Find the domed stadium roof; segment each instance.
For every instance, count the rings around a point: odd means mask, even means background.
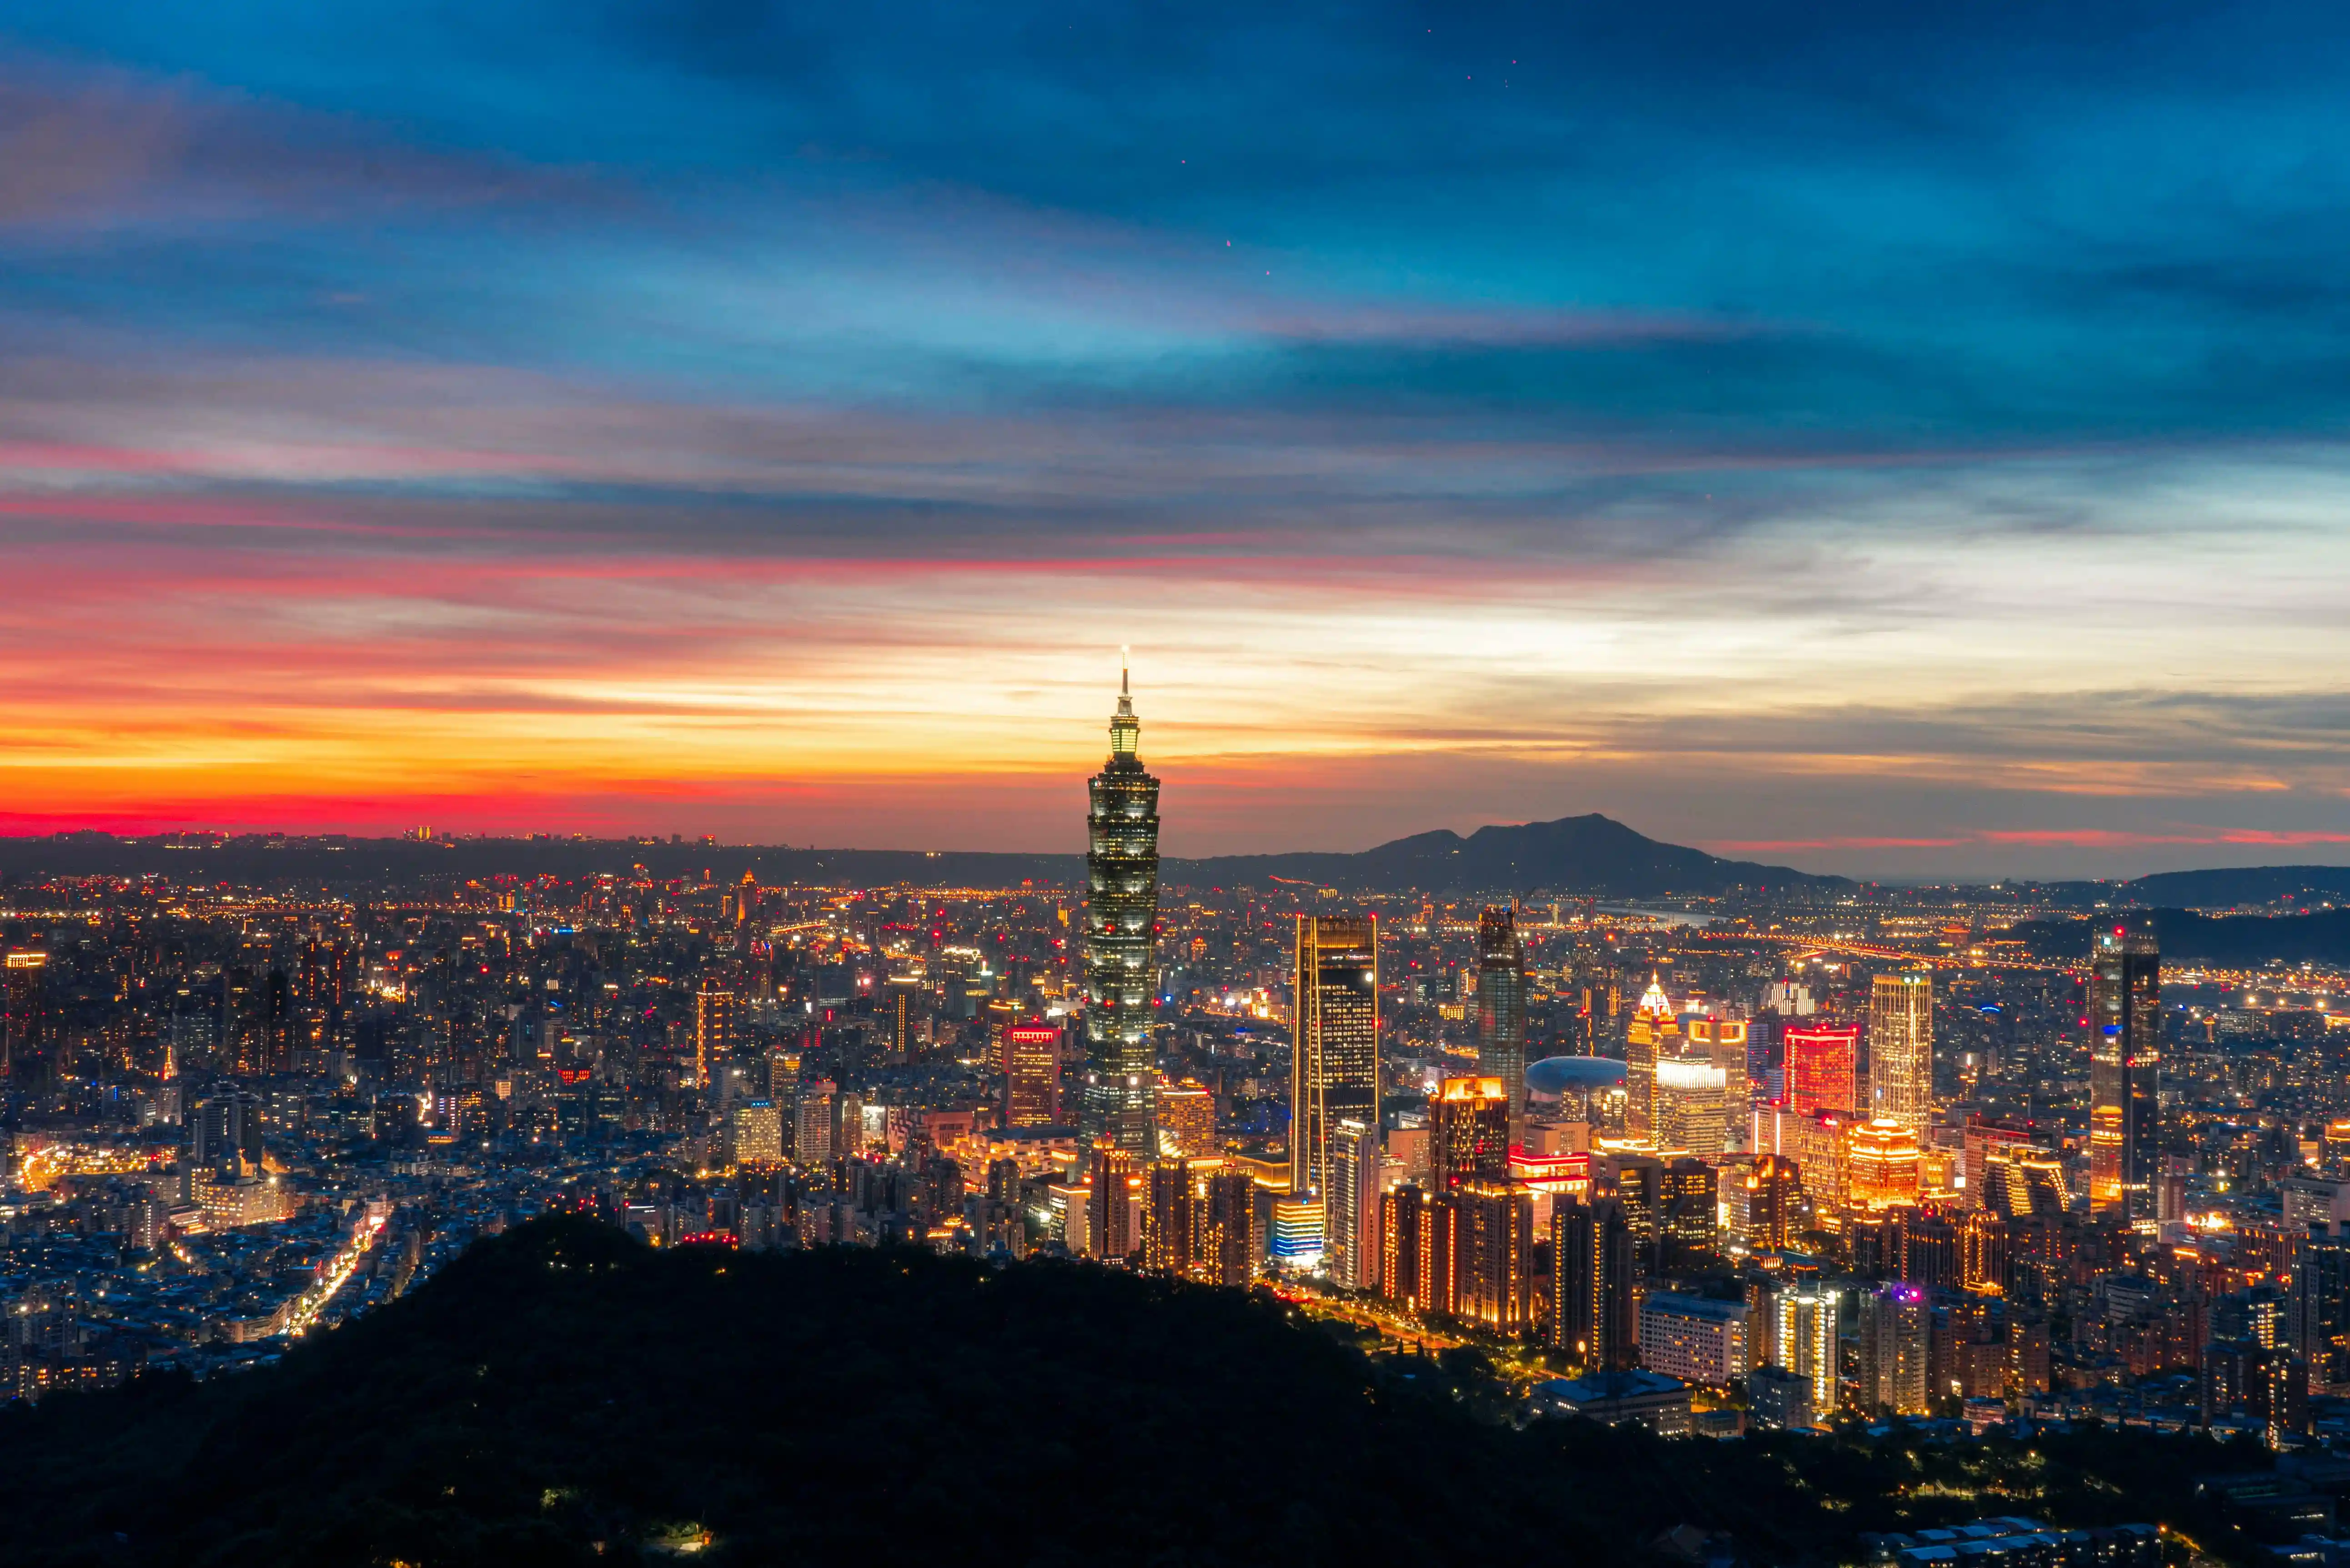
[[[1545,1058],[1531,1064],[1526,1070],[1526,1084],[1534,1092],[1549,1095],[1587,1091],[1623,1085],[1625,1077],[1625,1063],[1619,1060],[1593,1056],[1568,1055]]]

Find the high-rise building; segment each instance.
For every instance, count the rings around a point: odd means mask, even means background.
[[[695,999],[695,1087],[707,1089],[712,1084],[713,1069],[733,1056],[738,1038],[738,1001],[733,990],[712,979],[705,979],[697,990]]]
[[[1244,1170],[1219,1170],[1207,1177],[1201,1217],[1194,1229],[1195,1259],[1203,1276],[1214,1283],[1231,1287],[1246,1287],[1255,1276],[1259,1253],[1253,1176]]]
[[[1063,1030],[1054,1023],[1037,1022],[1009,1023],[1001,1030],[1005,1123],[1010,1127],[1057,1126],[1060,1116],[1061,1047]]]
[[[1772,1365],[1805,1379],[1810,1386],[1810,1405],[1815,1419],[1823,1419],[1836,1407],[1841,1294],[1835,1291],[1806,1286],[1776,1290],[1772,1297]]]
[[[1898,1415],[1925,1415],[1929,1411],[1928,1366],[1930,1313],[1927,1291],[1914,1284],[1894,1283],[1861,1296],[1859,1397],[1864,1411],[1873,1413],[1882,1406]]]
[[[1744,1302],[1721,1301],[1660,1292],[1645,1297],[1639,1315],[1639,1349],[1643,1367],[1693,1383],[1723,1388],[1745,1376],[1750,1368],[1747,1305]]]
[[[1452,1314],[1506,1338],[1515,1338],[1525,1332],[1533,1307],[1531,1262],[1533,1244],[1533,1202],[1531,1194],[1505,1182],[1482,1183],[1440,1197],[1435,1207],[1451,1211],[1454,1258],[1452,1272]]]
[[[830,1079],[820,1079],[799,1087],[795,1106],[794,1160],[804,1168],[817,1168],[828,1164],[835,1156],[836,1101],[837,1085]]]
[[[1340,1285],[1359,1291],[1378,1288],[1381,1253],[1378,1199],[1383,1155],[1378,1127],[1349,1118],[1339,1123],[1333,1134],[1330,1183],[1325,1196],[1326,1225],[1326,1264],[1331,1278]]]
[[[1293,1022],[1293,1075],[1290,1131],[1292,1193],[1301,1196],[1327,1189],[1331,1140],[1338,1122],[1349,1119],[1375,1126],[1380,1117],[1380,1093],[1376,917],[1325,917],[1297,916]]]
[[[1636,1278],[1633,1235],[1618,1202],[1604,1199],[1588,1203],[1570,1200],[1555,1205],[1553,1214],[1555,1285],[1552,1340],[1590,1371],[1616,1371],[1632,1367],[1638,1352],[1633,1304]]]
[[[263,1106],[257,1096],[240,1091],[220,1093],[199,1102],[189,1117],[194,1166],[230,1178],[255,1174],[262,1168],[264,1158]]]
[[[1158,1130],[1161,1154],[1202,1159],[1218,1154],[1220,1147],[1215,1123],[1215,1097],[1207,1088],[1193,1080],[1179,1084],[1159,1085],[1157,1103]]]
[[[1792,1158],[1766,1152],[1758,1156],[1741,1179],[1745,1190],[1746,1230],[1743,1239],[1754,1251],[1784,1251],[1795,1245],[1805,1227],[1802,1210],[1804,1191],[1800,1168]]]
[[[1526,980],[1523,952],[1509,907],[1487,906],[1479,922],[1477,961],[1478,1072],[1481,1076],[1501,1079],[1507,1094],[1508,1147],[1523,1147],[1525,1132],[1527,1024]]]
[[[1872,987],[1868,1033],[1869,1056],[1870,1114],[1917,1127],[1926,1126],[1931,1118],[1933,1090],[1933,996],[1930,972],[1913,971],[1876,975]]]
[[[2326,1396],[2350,1387],[2350,1239],[2337,1232],[2312,1237],[2292,1265],[2289,1337],[2296,1356],[2309,1368],[2310,1392]]]
[[[1378,1288],[1383,1297],[1414,1312],[1442,1313],[1450,1311],[1449,1261],[1440,1269],[1434,1237],[1437,1210],[1428,1192],[1416,1185],[1406,1184],[1387,1189],[1380,1196],[1381,1270]]]
[[[2090,1201],[2094,1212],[2152,1218],[2153,1175],[2160,1158],[2158,1130],[2158,1033],[2160,1006],[2158,947],[2152,932],[2118,924],[2098,929],[2093,944],[2088,1026],[2091,1034]]]
[[[1445,1078],[1429,1105],[1431,1181],[1440,1195],[1471,1185],[1499,1183],[1508,1180],[1508,1095],[1501,1079],[1482,1076]]]
[[[1103,1143],[1095,1148],[1089,1200],[1088,1236],[1094,1255],[1108,1260],[1127,1260],[1141,1249],[1140,1222],[1144,1194],[1139,1190],[1142,1180],[1132,1153],[1121,1147]]]
[[[738,1100],[729,1109],[727,1126],[731,1164],[743,1168],[770,1168],[784,1162],[784,1139],[781,1115],[774,1101],[763,1098]]]
[[[1855,1026],[1787,1024],[1782,1031],[1783,1075],[1787,1109],[1804,1116],[1821,1109],[1850,1114],[1858,1110],[1857,1066],[1859,1030]]]
[[[1715,1251],[1719,1227],[1719,1186],[1716,1169],[1695,1157],[1676,1158],[1660,1175],[1659,1228],[1661,1256],[1667,1269],[1692,1268]]]
[[[1728,1147],[1734,1096],[1727,1069],[1700,1060],[1668,1058],[1654,1064],[1653,1139],[1659,1147],[1684,1151],[1704,1158],[1718,1158]]]
[[[4,968],[0,968],[0,1071],[26,1080],[36,1078],[46,1064],[46,1033],[45,981],[47,953],[36,950],[16,950],[5,953]]]
[[[1171,1274],[1183,1272],[1192,1262],[1196,1247],[1193,1230],[1199,1206],[1198,1182],[1189,1159],[1163,1158],[1152,1162],[1148,1170],[1148,1192],[1142,1218],[1143,1266],[1150,1272]]]
[[[1157,1154],[1152,1103],[1157,1074],[1150,1026],[1157,980],[1154,955],[1159,858],[1158,780],[1144,770],[1138,754],[1139,728],[1124,674],[1118,706],[1110,724],[1111,753],[1104,768],[1090,780],[1085,956],[1087,1060],[1082,1116],[1085,1134],[1148,1158]]]
[[[1653,977],[1627,1026],[1625,1133],[1635,1139],[1654,1137],[1657,1119],[1657,1063],[1678,1055],[1681,1031],[1672,1005],[1658,981]]]
[[[1917,1128],[1883,1116],[1848,1128],[1845,1200],[1853,1206],[1880,1209],[1914,1205],[1919,1199],[1921,1154]]]

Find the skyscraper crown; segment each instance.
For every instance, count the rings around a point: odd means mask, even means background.
[[[1135,757],[1139,748],[1139,723],[1132,706],[1128,670],[1121,669],[1121,690],[1117,708],[1110,723],[1112,759]]]

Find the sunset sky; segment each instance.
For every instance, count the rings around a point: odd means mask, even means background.
[[[1076,849],[1126,643],[1172,853],[1359,847],[1411,831],[1605,811],[1657,837],[1849,875],[2048,876],[2350,857],[2350,11],[2337,5],[769,5],[752,1],[18,0],[0,16],[0,826],[652,831],[858,846]]]

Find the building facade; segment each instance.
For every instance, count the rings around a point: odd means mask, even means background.
[[[1376,918],[1296,916],[1292,1054],[1291,1189],[1298,1196],[1325,1192],[1329,1185],[1332,1139],[1338,1123],[1350,1119],[1375,1127],[1381,1116]]]
[[[2152,1218],[2153,1174],[2160,1157],[2158,1124],[2158,1032],[2160,1005],[2158,947],[2151,932],[2117,925],[2099,929],[2093,943],[2088,1027],[2091,1033],[2090,1203],[2094,1212]]]
[[[1918,971],[1877,974],[1872,986],[1868,1032],[1870,1104],[1870,1114],[1921,1128],[1931,1120],[1933,1092],[1933,996],[1930,972]]]
[[[1159,781],[1144,770],[1139,757],[1139,725],[1124,675],[1110,728],[1111,752],[1106,766],[1089,780],[1087,888],[1084,948],[1087,1052],[1081,1126],[1087,1137],[1147,1158],[1158,1153],[1152,1103],[1157,1074],[1151,1027],[1157,979],[1154,950],[1159,862]]]
[[[1478,1072],[1481,1076],[1501,1079],[1507,1094],[1508,1147],[1523,1147],[1525,1134],[1527,1009],[1526,977],[1523,947],[1515,929],[1513,911],[1503,906],[1487,906],[1481,914],[1477,948]]]

